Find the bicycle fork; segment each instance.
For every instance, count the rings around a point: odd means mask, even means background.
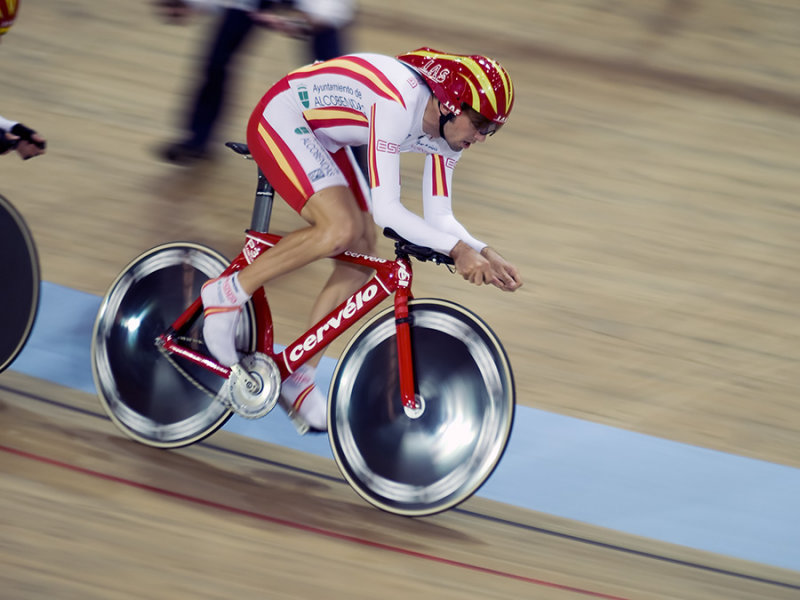
[[[423,399],[415,394],[415,386],[410,329],[412,319],[409,312],[408,304],[410,293],[408,288],[399,288],[395,296],[395,317],[399,375],[401,398],[405,414],[410,418],[418,418],[424,411]]]

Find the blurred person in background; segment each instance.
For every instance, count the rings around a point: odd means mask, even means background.
[[[297,69],[276,83],[255,107],[247,128],[247,143],[254,159],[278,193],[309,225],[286,235],[275,245],[237,273],[208,281],[201,290],[205,318],[203,332],[207,347],[223,365],[232,366],[240,360],[233,340],[242,307],[259,287],[269,281],[319,259],[348,251],[374,255],[376,244],[375,226],[390,227],[411,242],[432,248],[454,258],[456,271],[473,285],[491,284],[504,291],[515,291],[523,284],[518,270],[491,247],[472,236],[455,217],[451,206],[452,174],[463,151],[497,132],[506,122],[514,102],[513,83],[503,67],[485,56],[448,54],[425,48],[396,57],[373,54],[348,55]],[[281,404],[312,430],[326,429],[326,399],[313,383],[319,352],[282,383]],[[313,308],[310,323],[316,323],[357,290],[372,273],[363,267],[337,261]],[[408,210],[401,203],[400,152],[423,153],[423,218]],[[369,183],[360,175],[350,147],[367,147]]]
[[[241,49],[255,25],[305,40],[308,44],[308,60],[326,60],[344,53],[344,29],[353,21],[355,13],[355,0],[225,0],[158,0],[157,5],[164,16],[172,23],[184,23],[193,11],[219,11],[219,16],[202,65],[199,83],[185,111],[186,120],[182,137],[159,150],[161,157],[173,163],[186,165],[209,156],[209,143],[212,139],[215,127],[225,107],[230,85],[230,72],[234,58]]]
[[[14,148],[22,159],[26,159],[45,153],[46,139],[32,129],[16,121],[10,120],[0,116],[0,155],[5,154]],[[0,0],[0,42],[14,23],[19,9],[20,0]]]

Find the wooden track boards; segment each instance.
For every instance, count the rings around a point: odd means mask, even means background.
[[[439,598],[553,599],[618,598],[701,600],[790,599],[800,591],[800,575],[790,572],[637,538],[476,498],[442,515],[416,520],[385,514],[363,503],[340,477],[333,462],[221,432],[207,442],[179,451],[154,450],[123,438],[99,410],[95,397],[10,372],[0,380],[0,525],[4,534],[0,552],[0,577],[4,596],[15,600],[51,597],[113,600],[129,598],[405,598],[416,595]]]
[[[517,106],[508,126],[484,146],[466,152],[456,176],[456,212],[475,235],[495,245],[521,268],[527,285],[514,296],[472,287],[436,268],[418,268],[419,296],[442,294],[467,305],[488,320],[506,344],[517,374],[519,403],[640,432],[797,467],[800,463],[800,314],[797,258],[800,254],[800,88],[800,10],[793,1],[592,1],[475,3],[364,0],[353,38],[354,49],[394,53],[427,44],[458,52],[482,51],[503,61],[517,82]],[[507,527],[457,512],[419,523],[376,513],[337,480],[334,465],[223,434],[212,443],[279,462],[275,467],[205,447],[164,454],[129,444],[100,419],[25,399],[25,394],[96,410],[90,397],[2,374],[3,443],[21,452],[230,506],[230,511],[6,452],[2,459],[3,556],[0,581],[18,597],[138,597],[136,585],[163,599],[191,594],[256,596],[266,587],[277,597],[325,596],[326,589],[374,598],[377,580],[403,594],[437,589],[436,597],[568,598],[575,593],[390,552],[234,512],[243,510],[485,568],[597,592],[635,598],[789,598],[797,591],[597,547],[514,526]],[[221,150],[216,162],[186,171],[158,162],[152,150],[172,137],[208,24],[204,18],[183,29],[160,24],[147,4],[42,1],[24,3],[18,23],[1,44],[2,114],[39,129],[50,140],[48,155],[24,163],[9,155],[0,159],[2,193],[22,212],[35,235],[46,280],[100,295],[133,256],[158,243],[184,238],[205,243],[232,257],[240,247],[255,184],[253,165]],[[242,140],[244,119],[268,84],[303,59],[300,42],[258,35],[237,66],[236,90],[220,136]],[[727,570],[790,582],[791,575],[553,520],[476,500],[466,507],[473,512]],[[280,342],[300,332],[328,266],[319,264],[277,281],[269,289]],[[403,174],[408,205],[418,205],[419,161],[405,156]],[[287,231],[300,222],[285,206],[275,205],[274,230]],[[225,590],[206,587],[225,580]]]

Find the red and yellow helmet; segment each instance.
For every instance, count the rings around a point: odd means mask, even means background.
[[[19,5],[19,0],[0,0],[0,35],[4,35],[13,24],[17,14]]]
[[[513,107],[514,97],[513,85],[510,77],[504,68],[497,62],[485,56],[473,55],[448,54],[425,47],[396,57],[411,67],[423,77],[439,101],[456,115],[460,114],[463,102],[491,121],[500,124],[505,123]]]

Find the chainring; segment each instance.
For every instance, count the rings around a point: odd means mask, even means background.
[[[230,376],[220,393],[224,402],[237,414],[248,419],[255,419],[263,417],[274,408],[280,396],[281,382],[280,370],[274,360],[265,354],[256,352],[243,357],[239,364],[232,366]]]

